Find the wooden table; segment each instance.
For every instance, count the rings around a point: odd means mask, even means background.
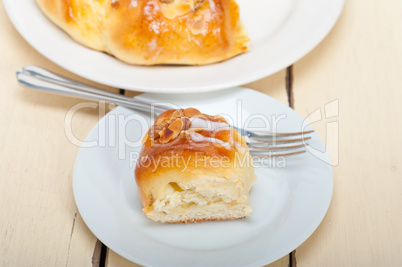
[[[290,68],[246,86],[268,94],[291,106],[304,117],[318,110],[322,110],[322,119],[312,124],[323,139],[328,141],[328,150],[334,163],[335,185],[332,203],[324,220],[312,236],[293,253],[270,265],[275,266],[402,266],[402,34],[402,1],[392,0],[377,1],[351,0],[346,2],[345,9],[334,29],[317,48]],[[67,110],[82,100],[30,90],[17,85],[15,70],[29,64],[36,64],[75,79],[82,80],[57,66],[36,52],[16,31],[6,16],[3,6],[0,3],[0,100],[0,211],[0,266],[137,266],[104,247],[88,229],[77,211],[74,201],[71,184],[74,160],[79,148],[68,141],[64,132],[64,120]],[[84,109],[77,112],[73,120],[73,132],[82,140],[99,119],[98,110]],[[117,91],[117,89],[100,86],[108,90]]]

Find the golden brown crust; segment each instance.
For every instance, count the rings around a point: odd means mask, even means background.
[[[172,173],[185,171],[187,174],[179,179],[186,180],[190,180],[202,175],[215,175],[219,173],[227,177],[233,176],[241,166],[234,167],[236,159],[240,155],[245,155],[248,150],[245,142],[239,133],[228,125],[225,119],[220,116],[211,116],[200,112],[194,109],[188,109],[186,110],[170,110],[163,113],[159,116],[144,138],[144,144],[139,157],[135,171],[135,176],[139,191],[141,201],[146,209],[153,204],[153,197],[151,193],[157,180],[163,176],[170,177]],[[184,123],[179,134],[165,142],[163,138],[167,129],[178,119],[191,120],[191,124],[185,128]],[[200,123],[207,127],[198,127]],[[168,161],[165,165],[163,163],[165,159]]]
[[[239,18],[239,8],[234,0],[192,0],[188,1],[178,0],[171,1],[151,0],[105,0],[101,1],[91,0],[36,0],[43,11],[52,21],[79,42],[91,48],[109,53],[126,62],[133,64],[151,65],[158,64],[185,64],[198,65],[218,62],[229,58],[248,50],[249,38]]]
[[[96,1],[74,0],[36,0],[39,6],[47,17],[54,23],[70,35],[74,39],[80,43],[93,49],[101,51],[105,51],[105,47],[103,43],[103,24],[105,20],[105,9],[108,1]]]

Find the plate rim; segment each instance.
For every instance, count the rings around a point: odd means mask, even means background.
[[[298,49],[290,52],[289,55],[280,62],[272,66],[253,72],[242,78],[235,80],[227,80],[212,84],[207,84],[195,86],[172,88],[159,86],[159,87],[139,85],[132,83],[116,82],[110,81],[106,78],[91,72],[82,72],[75,70],[72,64],[63,63],[62,59],[53,58],[46,53],[45,49],[42,49],[39,44],[29,37],[26,30],[18,23],[18,17],[11,10],[12,0],[3,0],[4,7],[9,18],[13,25],[22,37],[38,52],[50,61],[68,71],[86,79],[109,86],[134,91],[153,93],[198,93],[216,91],[239,86],[253,82],[269,76],[278,72],[298,61],[314,49],[328,34],[333,28],[340,16],[344,7],[345,0],[334,0],[339,2],[339,10],[334,10],[330,13],[331,17],[324,26],[321,25],[319,33],[307,41]],[[90,49],[81,44],[79,44],[85,49]],[[135,66],[138,67],[145,67],[143,66]]]

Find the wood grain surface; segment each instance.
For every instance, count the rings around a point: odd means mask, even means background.
[[[402,132],[402,2],[394,0],[375,1],[351,0],[346,2],[344,11],[333,30],[318,47],[294,65],[292,71],[293,79],[291,85],[289,77],[290,68],[245,86],[267,94],[292,107],[304,117],[314,114],[321,114],[321,119],[313,122],[313,126],[325,142],[334,165],[335,185],[332,203],[326,216],[316,232],[292,254],[267,266],[276,267],[297,266],[301,267],[330,266],[402,266]],[[4,11],[0,2],[0,100],[0,196],[0,266],[89,266],[134,267],[139,266],[126,260],[102,245],[86,226],[76,208],[72,191],[72,170],[79,147],[69,142],[64,131],[65,116],[70,108],[85,101],[63,96],[49,94],[21,87],[15,79],[15,71],[22,66],[33,64],[41,66],[77,80],[83,80],[53,64],[34,50],[16,31]],[[73,131],[77,138],[82,140],[103,115],[98,109],[87,108],[77,112],[72,121]],[[118,93],[119,90],[84,81]],[[131,96],[137,93],[125,92]]]
[[[329,152],[334,162],[339,161],[334,168],[334,192],[332,202],[324,221],[314,234],[298,249],[296,254],[298,267],[323,266],[402,266],[402,110],[402,1],[375,1],[353,0],[347,1],[343,13],[334,29],[318,47],[294,66],[294,86],[295,110],[305,117],[320,108],[323,119],[312,124],[324,141],[329,144]],[[338,100],[339,115],[331,118],[325,111],[325,106]],[[339,123],[338,133],[330,130],[331,122]],[[339,148],[332,145],[337,137],[339,141]]]
[[[0,4],[0,75],[1,79],[0,92],[1,103],[0,108],[0,209],[3,213],[0,217],[0,266],[92,266],[92,259],[97,239],[88,229],[81,218],[74,203],[72,188],[72,170],[75,158],[79,148],[68,141],[64,132],[64,121],[67,111],[82,100],[56,95],[49,94],[21,87],[17,82],[15,73],[18,68],[30,64],[36,64],[75,79],[83,80],[59,68],[36,52],[16,31],[5,13],[2,2]],[[73,132],[81,141],[99,120],[98,109],[84,109],[74,115]]]

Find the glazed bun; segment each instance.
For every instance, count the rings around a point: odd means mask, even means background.
[[[80,43],[93,49],[106,52],[127,63],[144,65],[165,64],[181,64],[198,65],[218,62],[232,57],[248,50],[249,44],[249,38],[239,18],[239,9],[235,0],[88,0],[36,0],[39,6],[49,19]]]
[[[155,221],[174,223],[196,222],[210,220],[227,220],[243,218],[251,214],[252,210],[249,205],[249,192],[255,180],[254,170],[251,157],[245,142],[241,135],[235,130],[231,128],[223,117],[206,115],[193,108],[166,111],[157,118],[154,125],[149,129],[143,140],[143,146],[135,170],[135,176],[141,201],[144,207],[143,213]]]

